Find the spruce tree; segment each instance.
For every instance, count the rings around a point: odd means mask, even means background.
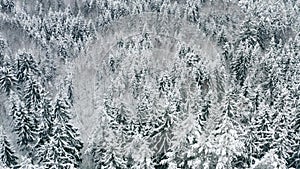
[[[18,110],[17,112],[14,112],[14,118],[13,116],[14,121],[13,122],[14,131],[18,136],[18,144],[21,148],[23,150],[27,150],[31,151],[32,149],[32,145],[30,144],[34,143],[35,140],[37,135],[36,123],[35,122],[36,119],[32,115],[26,108],[23,102],[21,101],[15,104],[17,104],[19,109]]]
[[[81,155],[80,151],[83,147],[83,143],[79,137],[78,129],[76,129],[70,122],[71,118],[71,108],[67,100],[63,97],[60,92],[55,99],[53,104],[53,126],[49,132],[50,139],[45,140],[45,143],[37,149],[41,158],[38,163],[45,165],[49,167],[59,168],[70,167],[78,167],[81,162]]]
[[[237,98],[236,91],[232,90],[226,93],[221,103],[221,106],[213,108],[212,112],[215,110],[220,113],[220,117],[217,118],[217,125],[213,132],[212,130],[213,137],[212,146],[215,150],[215,154],[217,157],[216,168],[225,168],[236,165],[240,165],[234,163],[236,158],[243,155],[244,147],[241,136],[244,132],[240,123],[239,119],[240,115]],[[239,166],[242,167],[244,166]]]
[[[201,94],[203,94],[199,86],[198,91],[197,89],[192,93],[187,96],[186,101],[183,105],[180,111],[182,115],[176,117],[179,119],[174,128],[172,133],[171,146],[168,151],[166,155],[170,158],[166,160],[169,164],[169,166],[175,166],[185,168],[191,167],[192,168],[196,168],[200,167],[200,163],[203,162],[203,158],[201,158],[202,154],[197,150],[202,146],[203,142],[203,138],[205,134],[205,129],[207,121],[210,111],[210,104],[206,102],[209,96],[205,97]]]
[[[6,93],[8,95],[10,94],[17,83],[17,79],[11,67],[7,66],[0,68],[0,89],[1,91]]]
[[[53,113],[54,119],[58,121],[58,122],[62,124],[63,123],[68,123],[72,117],[71,118],[70,106],[66,98],[63,97],[61,93],[60,93],[58,97],[54,100],[53,105]]]
[[[251,44],[251,43],[247,38],[245,41],[241,41],[237,47],[234,54],[232,58],[231,65],[231,69],[234,76],[237,82],[240,86],[244,86],[244,82],[248,75],[250,69],[253,64],[254,57],[257,55],[258,46],[255,44]]]
[[[45,91],[44,89],[35,78],[34,76],[29,76],[29,78],[25,83],[24,91],[25,95],[23,97],[24,102],[27,109],[29,111],[35,116],[38,117],[38,111],[40,110],[41,104],[45,95]]]
[[[0,139],[0,163],[4,164],[4,166],[11,168],[13,168],[17,166],[18,162],[18,158],[15,154],[14,150],[13,150],[11,145],[7,137],[3,131],[0,131],[1,132]],[[0,130],[2,130],[1,128]]]
[[[255,139],[256,147],[256,151],[254,154],[254,158],[262,158],[263,156],[271,147],[270,147],[273,140],[272,136],[272,132],[273,128],[272,127],[272,123],[273,109],[264,102],[266,101],[264,101],[259,105],[257,113],[254,114],[254,118],[252,119],[251,124],[252,127],[256,136],[256,141]]]
[[[40,75],[40,71],[37,64],[32,55],[32,54],[24,52],[20,52],[17,56],[17,58],[15,68],[17,76],[16,76],[19,82],[22,83],[28,80],[29,76],[32,75]]]
[[[53,130],[53,135],[49,142],[48,142],[40,148],[39,152],[42,158],[41,159],[40,163],[50,168],[56,168],[60,169],[64,168],[77,167],[79,166],[81,160],[80,157],[80,153],[76,146],[70,141],[73,139],[79,139],[77,138],[73,138],[69,136],[67,132],[68,130],[65,125],[56,125]],[[82,144],[81,147],[82,149]]]
[[[38,163],[44,159],[42,158],[46,158],[40,154],[40,150],[50,141],[52,136],[53,136],[53,125],[54,127],[53,118],[53,110],[51,101],[48,97],[44,97],[42,103],[41,102],[41,107],[39,113],[39,118],[37,131],[38,135],[37,140],[34,146],[34,150],[38,152],[38,153],[35,154],[34,159],[37,163]]]
[[[277,91],[280,91],[280,94],[275,98],[274,103],[274,116],[272,120],[274,131],[273,141],[271,145],[271,147],[275,149],[275,153],[279,156],[278,157],[283,159],[287,162],[290,158],[290,154],[293,150],[292,149],[292,134],[294,134],[294,131],[292,127],[292,121],[293,115],[295,112],[295,107],[293,107],[294,101],[291,96],[289,90],[283,85],[278,85],[276,88]]]
[[[120,131],[113,131],[115,130],[110,127],[110,117],[109,117],[104,114],[104,115],[100,117],[100,124],[97,128],[97,132],[94,138],[93,139],[93,143],[92,143],[90,152],[93,157],[93,160],[95,164],[95,168],[100,169],[119,169],[126,168],[126,162],[123,157],[125,152],[126,151],[122,151],[123,149],[122,140],[121,136]]]

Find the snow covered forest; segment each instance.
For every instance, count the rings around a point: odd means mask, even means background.
[[[300,0],[0,0],[0,169],[241,169],[300,169]]]

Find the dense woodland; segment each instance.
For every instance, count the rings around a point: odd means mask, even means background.
[[[0,168],[41,169],[216,169],[244,168],[261,169],[271,169],[300,168],[300,11],[300,0],[120,0],[0,0]],[[84,88],[76,88],[76,84],[88,80],[76,78],[76,66],[86,68],[84,64],[77,61],[86,57],[100,58],[94,67],[96,71],[93,98],[93,116],[97,120],[87,129],[81,128],[80,122],[84,117],[74,107],[84,104],[76,97],[76,92],[85,92]],[[133,35],[128,35],[109,40],[113,45],[106,49],[107,53],[103,54],[97,50],[106,42],[103,34],[110,34],[112,25],[118,22],[122,25],[131,25],[125,18],[139,16],[147,20],[150,13],[157,18],[156,34],[145,29]],[[203,39],[192,37],[199,45],[187,42],[181,36],[188,25],[194,28],[193,33],[201,35]],[[179,21],[183,24],[173,24],[170,20]]]

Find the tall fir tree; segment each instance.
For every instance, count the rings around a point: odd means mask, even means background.
[[[93,156],[93,160],[95,165],[95,168],[100,169],[119,169],[126,168],[126,160],[124,160],[123,155],[124,157],[122,150],[123,149],[122,144],[122,139],[120,135],[120,132],[114,131],[110,126],[109,121],[110,118],[104,115],[100,118],[100,125],[98,126],[96,135],[92,144],[91,151],[91,155]]]
[[[3,131],[2,130],[4,129],[0,128],[0,163],[1,163],[6,167],[13,168],[17,167],[18,162],[18,158],[15,154],[15,152],[12,148],[10,141]]]
[[[17,56],[15,68],[18,80],[18,81],[22,83],[29,79],[29,75],[40,75],[40,71],[38,66],[32,55],[32,54],[25,52],[20,52]]]
[[[55,99],[53,107],[53,126],[49,132],[50,139],[45,140],[45,142],[42,146],[37,149],[39,153],[42,158],[39,161],[39,163],[45,165],[50,168],[59,168],[78,167],[81,162],[81,149],[83,148],[83,144],[78,133],[78,129],[73,126],[70,122],[71,118],[72,118],[71,113],[71,108],[67,100],[63,97],[60,92]]]
[[[18,107],[18,111],[16,112],[14,112],[13,117],[14,121],[13,122],[13,127],[14,132],[18,135],[18,144],[22,150],[27,151],[32,151],[32,144],[36,141],[37,131],[35,120],[37,120],[32,115],[26,108],[23,102],[21,101],[17,101],[19,102],[15,103]]]
[[[0,89],[1,91],[6,93],[7,95],[11,95],[10,94],[16,85],[17,84],[17,80],[16,76],[13,71],[11,67],[10,68],[8,64],[7,66],[0,68]]]

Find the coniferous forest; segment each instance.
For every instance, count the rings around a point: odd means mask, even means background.
[[[0,169],[209,169],[300,169],[300,0],[0,0]]]

